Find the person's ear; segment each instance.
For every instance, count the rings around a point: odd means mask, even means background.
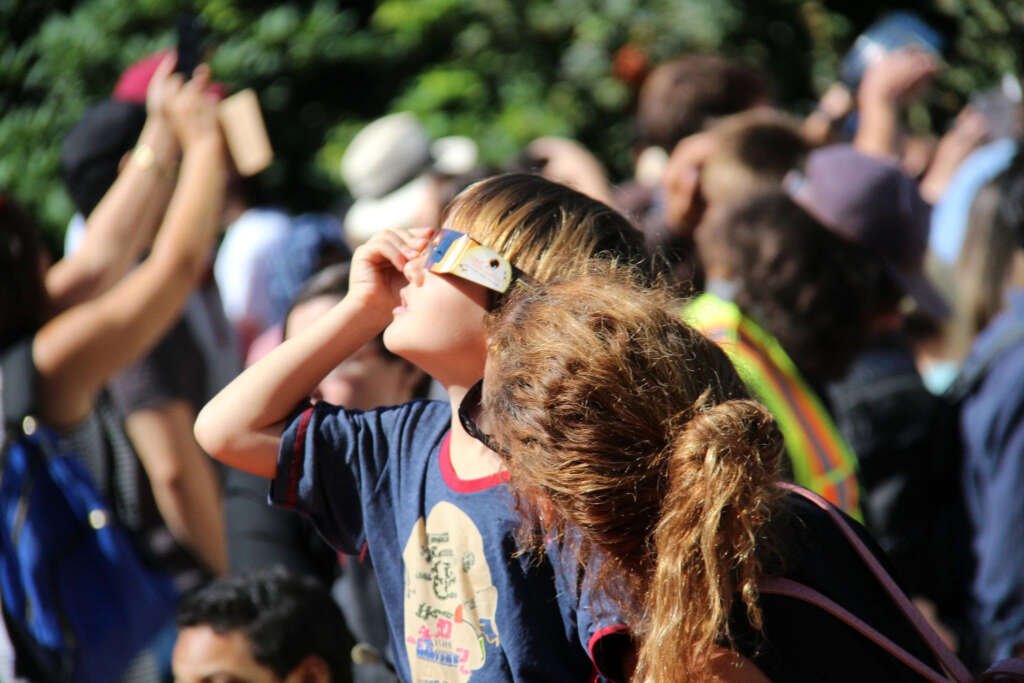
[[[291,671],[285,679],[283,683],[331,683],[331,673],[327,664],[319,655],[308,655]]]

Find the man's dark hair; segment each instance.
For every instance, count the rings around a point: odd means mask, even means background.
[[[714,119],[743,111],[759,104],[768,102],[770,94],[764,78],[758,71],[739,63],[710,55],[687,55],[660,65],[645,80],[640,92],[636,120],[638,137],[642,147],[659,146],[670,153],[678,141],[701,130]]]
[[[736,304],[774,336],[800,369],[813,381],[822,382],[841,378],[868,338],[871,317],[876,310],[875,296],[885,268],[862,247],[831,233],[781,191],[760,195],[723,213],[717,232],[729,247],[729,268],[739,282]]]
[[[219,578],[185,596],[178,607],[177,624],[179,628],[207,626],[217,633],[242,632],[249,642],[253,658],[283,679],[307,657],[313,655],[320,657],[329,667],[332,682],[351,682],[351,650],[354,642],[346,626],[340,609],[323,586],[311,577],[293,574],[280,567]]]
[[[50,305],[43,278],[41,267],[42,259],[45,252],[32,217],[27,210],[4,193],[0,192],[0,283],[0,349],[24,336],[34,334],[47,319],[50,311]]]

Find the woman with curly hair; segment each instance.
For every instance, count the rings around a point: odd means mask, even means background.
[[[824,510],[777,485],[784,454],[782,435],[769,411],[751,397],[724,351],[678,317],[679,305],[667,291],[648,288],[607,270],[549,284],[526,284],[488,320],[489,349],[484,380],[468,394],[460,413],[469,430],[503,456],[524,522],[524,546],[581,563],[578,619],[595,621],[594,633],[617,628],[607,620],[619,616],[632,636],[632,653],[601,673],[611,680],[658,681],[705,681],[920,680],[916,674],[839,620],[809,604],[759,590],[765,577],[787,577],[823,593],[924,661],[931,661],[928,650]],[[847,517],[870,547],[874,546],[858,525]]]

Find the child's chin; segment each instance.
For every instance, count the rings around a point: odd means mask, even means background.
[[[415,344],[415,340],[411,338],[400,318],[394,320],[385,329],[382,336],[384,346],[389,352],[409,360],[407,354],[414,354],[419,347]]]

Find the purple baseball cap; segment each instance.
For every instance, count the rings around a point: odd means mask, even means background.
[[[929,315],[942,319],[950,314],[949,306],[923,272],[930,225],[931,208],[922,198],[915,181],[904,172],[897,162],[862,154],[849,145],[833,145],[811,152],[803,171],[792,171],[784,181],[784,188],[794,200],[833,232],[864,247],[882,259],[901,288]]]

